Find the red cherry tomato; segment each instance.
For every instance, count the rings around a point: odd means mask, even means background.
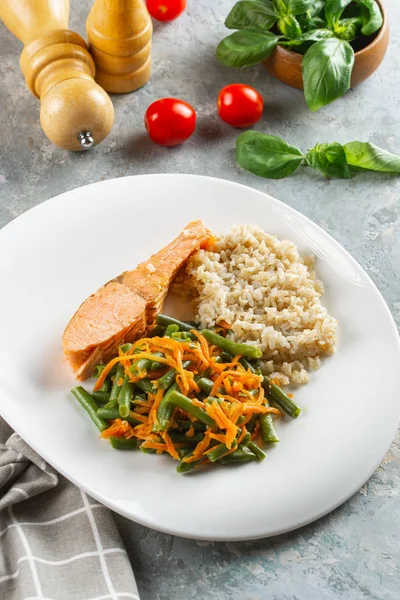
[[[261,95],[252,87],[242,84],[230,84],[221,90],[218,97],[217,107],[220,118],[227,123],[232,126],[240,128],[249,127],[258,121],[262,116],[264,105]]]
[[[173,98],[165,98],[156,101],[149,106],[145,115],[145,125],[150,138],[156,143],[165,146],[175,146],[182,143],[192,135],[195,129],[196,123],[196,113],[192,106],[182,100]]]
[[[187,4],[187,0],[146,0],[147,9],[151,16],[157,20],[166,22],[171,21],[175,19],[182,14],[182,13],[186,8]]]

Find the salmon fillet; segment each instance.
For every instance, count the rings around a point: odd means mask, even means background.
[[[63,335],[63,347],[65,356],[71,365],[78,379],[83,380],[90,376],[95,365],[102,361],[105,362],[117,354],[118,346],[127,342],[133,342],[144,334],[148,325],[152,324],[156,315],[162,308],[170,283],[178,271],[195,251],[206,244],[211,235],[201,221],[194,221],[187,225],[176,239],[146,261],[138,265],[135,270],[125,272],[103,286],[82,303],[68,324]]]

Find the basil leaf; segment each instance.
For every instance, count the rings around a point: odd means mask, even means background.
[[[357,36],[358,30],[362,22],[360,17],[353,17],[339,20],[337,24],[334,29],[335,36],[340,39],[350,41],[354,40]]]
[[[334,37],[334,33],[329,29],[317,29],[309,31],[303,33],[295,39],[292,39],[288,41],[281,41],[279,45],[289,45],[291,46],[296,45],[300,45],[305,42],[310,41],[319,41],[325,39]]]
[[[236,158],[239,165],[245,169],[261,177],[272,179],[278,179],[283,178],[295,172],[300,165],[303,159],[303,155],[299,149],[286,143],[285,141],[277,137],[256,132],[257,131],[246,131],[237,138],[236,145]]]
[[[363,26],[361,30],[362,34],[366,36],[370,36],[376,32],[382,27],[383,21],[383,17],[379,6],[376,0],[356,0],[358,4],[362,7],[361,15],[363,20]]]
[[[345,151],[342,145],[338,143],[323,143],[317,145],[307,153],[306,158],[308,165],[322,172],[326,177],[335,178],[347,179],[351,177],[351,173],[347,161]]]
[[[309,15],[311,18],[316,16],[321,12],[324,7],[325,3],[325,0],[314,0],[314,1],[308,11]]]
[[[291,15],[286,15],[279,19],[277,24],[279,29],[282,34],[291,39],[299,37],[302,33],[300,25],[295,16]]]
[[[271,1],[264,2],[252,0],[245,0],[237,2],[228,15],[225,22],[225,26],[230,29],[236,29],[240,30],[248,27],[259,29],[268,30],[276,23],[277,17],[274,7]]]
[[[350,88],[350,79],[354,61],[354,51],[348,42],[333,38],[319,41],[312,44],[303,57],[302,67],[304,86],[304,91],[307,104],[312,111],[316,111],[344,94]]]
[[[314,4],[314,0],[284,0],[288,10],[288,14],[295,15],[300,15],[307,12],[308,10],[312,9]]]
[[[222,40],[217,47],[217,57],[222,64],[233,67],[243,67],[255,65],[272,54],[280,38],[280,37],[267,31],[263,33],[246,30],[242,30],[234,33]]]
[[[328,25],[333,28],[340,18],[345,8],[350,4],[352,0],[327,0],[325,6],[325,15]]]
[[[392,173],[400,173],[400,156],[391,153],[382,149],[371,143],[355,141],[344,145],[344,149],[348,164],[352,167],[356,167],[365,170]]]

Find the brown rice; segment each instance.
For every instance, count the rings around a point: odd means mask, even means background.
[[[262,370],[278,379],[282,385],[306,383],[309,379],[307,370],[319,368],[321,356],[335,352],[337,320],[329,315],[325,306],[321,302],[323,284],[315,277],[312,258],[301,258],[294,242],[279,239],[266,233],[259,227],[247,225],[233,226],[229,233],[218,238],[212,251],[199,250],[190,260],[186,268],[187,282],[195,293],[196,318],[204,328],[213,327],[223,320],[232,325],[231,339],[260,346],[263,351]]]

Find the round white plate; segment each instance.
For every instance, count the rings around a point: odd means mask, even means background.
[[[365,272],[329,235],[296,211],[263,193],[227,181],[188,175],[150,175],[114,179],[67,192],[27,212],[0,231],[0,412],[10,425],[49,463],[99,501],[127,517],[155,529],[182,536],[213,540],[235,540],[269,536],[296,528],[327,514],[357,491],[372,474],[390,445],[400,417],[400,348],[396,328],[385,302]],[[143,260],[172,240],[189,221],[200,218],[217,234],[237,223],[258,224],[270,233],[293,240],[303,253],[313,253],[317,258],[317,273],[326,285],[325,303],[340,323],[338,353],[324,361],[321,370],[311,375],[311,382],[297,391],[296,400],[304,408],[299,419],[277,424],[281,442],[269,450],[266,461],[232,468],[220,467],[186,475],[176,474],[176,464],[168,457],[116,451],[100,438],[90,419],[68,391],[76,382],[67,364],[63,361],[61,338],[65,325],[81,302],[104,283]]]

